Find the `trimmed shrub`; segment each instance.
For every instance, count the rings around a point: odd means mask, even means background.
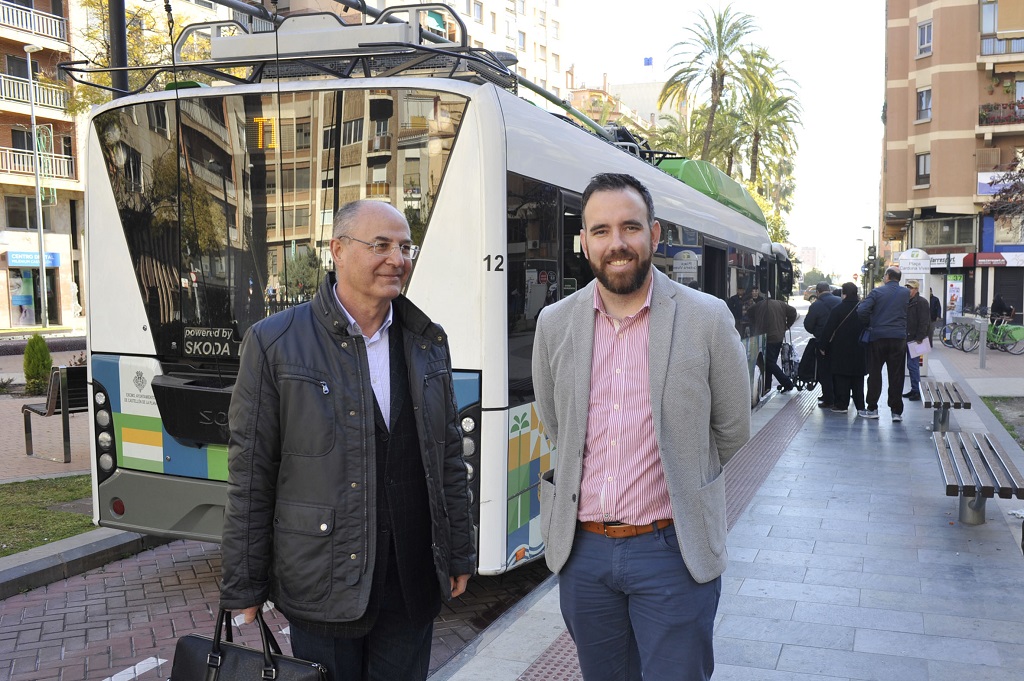
[[[23,361],[23,366],[26,379],[25,390],[26,395],[42,395],[47,391],[52,364],[52,358],[43,337],[37,333],[32,336],[26,346]]]

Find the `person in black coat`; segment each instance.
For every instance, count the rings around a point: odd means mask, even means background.
[[[821,396],[818,407],[823,408],[832,408],[834,403],[834,393],[831,366],[828,356],[820,353],[820,346],[824,339],[824,330],[831,311],[841,303],[840,299],[831,292],[831,284],[824,282],[819,282],[816,287],[817,300],[811,304],[804,320],[805,330],[812,334],[816,340],[815,347],[811,348],[812,344],[808,343],[808,348],[817,353],[816,370],[817,379],[821,386]]]
[[[821,345],[830,359],[834,390],[834,402],[831,411],[837,413],[847,413],[851,395],[858,413],[865,412],[864,379],[866,372],[865,349],[859,338],[864,326],[855,311],[859,302],[857,285],[851,282],[843,283],[840,304],[831,310],[822,335]]]

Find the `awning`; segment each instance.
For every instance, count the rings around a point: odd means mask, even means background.
[[[969,253],[963,258],[963,267],[1003,267],[1007,265],[1005,258],[1001,253],[991,253],[980,252],[976,253]]]
[[[429,11],[428,10],[426,23],[428,30],[444,33],[444,22],[440,13]]]

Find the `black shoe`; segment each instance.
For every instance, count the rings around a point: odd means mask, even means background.
[[[904,396],[908,398],[909,401],[921,401],[921,396],[919,392],[911,392]]]
[[[831,409],[834,405],[830,403],[819,402],[818,407],[822,409]]]
[[[913,395],[918,394],[917,391],[911,390],[903,394],[902,397],[907,398],[911,397]]]
[[[795,385],[794,385],[787,386],[780,386],[778,390],[782,393],[788,393],[794,390],[795,389]]]

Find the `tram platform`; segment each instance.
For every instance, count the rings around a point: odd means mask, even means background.
[[[769,681],[863,679],[1003,679],[1020,677],[1024,666],[1024,564],[1021,554],[1021,520],[1011,513],[1024,507],[1023,500],[989,500],[986,525],[960,525],[956,497],[945,497],[930,434],[933,413],[919,402],[905,402],[904,422],[894,424],[883,402],[877,422],[816,408],[816,391],[773,395],[753,416],[756,433],[746,451],[727,466],[730,559],[716,624],[716,680]],[[438,652],[432,681],[581,679],[573,646],[559,613],[557,577],[549,578],[465,645]],[[1024,454],[978,396],[1018,396],[1024,393],[1024,360],[1001,353],[989,353],[985,370],[978,368],[978,357],[939,347],[931,354],[930,377],[959,381],[972,394],[972,410],[953,412],[950,429],[992,432],[1023,470]],[[0,586],[20,591],[108,563],[111,550],[129,554],[138,536],[101,529],[0,560]],[[73,432],[73,464],[24,459],[19,399],[0,395],[0,482],[88,471],[87,436]],[[30,602],[60,598],[66,580],[16,598]],[[142,561],[168,562],[166,553],[198,550],[190,544],[174,543]],[[59,446],[59,421],[40,420],[36,437],[53,429],[55,452]],[[0,645],[0,669],[19,652]],[[72,427],[86,427],[86,419],[78,414]]]
[[[931,435],[932,410],[905,400],[903,423],[893,423],[883,397],[877,422],[816,408],[818,391],[774,395],[753,417],[758,434],[730,466],[747,457],[744,471],[726,480],[730,522],[728,566],[715,628],[716,681],[835,681],[853,679],[949,680],[1022,678],[1024,671],[1024,563],[1021,553],[1021,519],[1011,513],[1024,508],[1024,500],[988,500],[986,525],[960,525],[957,497],[945,497]],[[429,678],[433,681],[580,681],[575,648],[561,620],[557,578],[553,576]],[[939,380],[958,380],[973,393],[972,410],[953,412],[951,428],[994,433],[1020,467],[1024,454],[978,396],[1024,396],[1024,361],[1004,353],[990,352],[983,371],[976,356],[940,347],[933,351],[928,373]]]

